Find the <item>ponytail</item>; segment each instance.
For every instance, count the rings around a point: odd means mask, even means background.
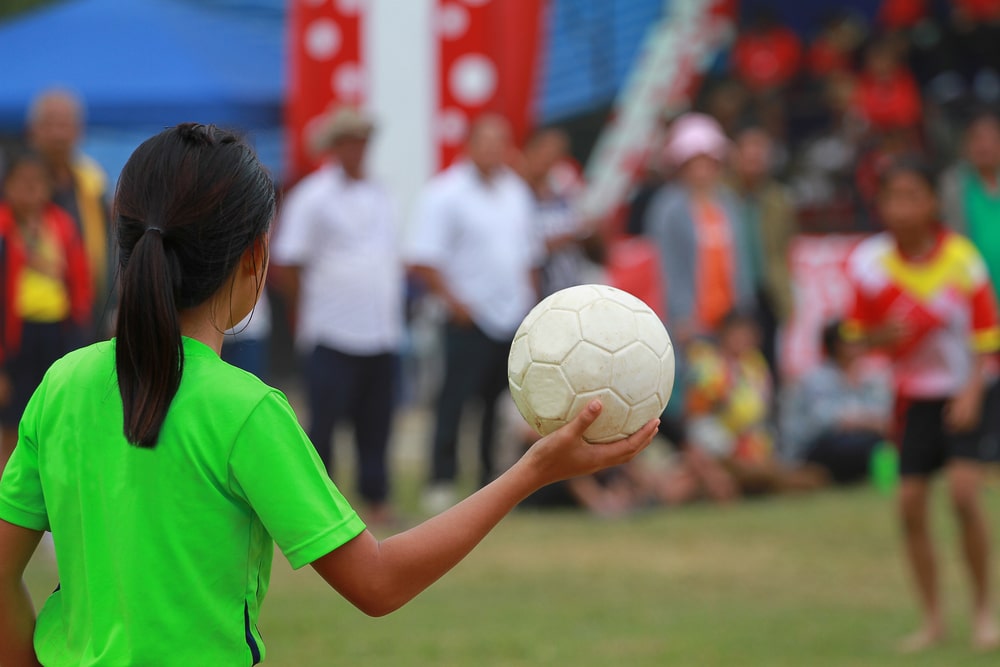
[[[147,227],[135,246],[122,275],[119,308],[116,331],[116,358],[117,376],[123,407],[125,436],[130,443],[142,447],[155,446],[169,406],[179,386],[183,368],[183,354],[179,318],[176,305],[176,293],[179,286],[179,270],[176,257],[169,249],[161,231],[154,227]]]
[[[149,448],[156,446],[170,406],[180,386],[184,361],[179,314],[207,302],[224,288],[246,250],[265,235],[275,214],[275,194],[272,180],[248,144],[231,133],[212,126],[188,123],[167,129],[142,143],[124,165],[118,183],[114,204],[120,280],[119,309],[116,327],[116,371],[123,408],[124,435],[132,445]]]

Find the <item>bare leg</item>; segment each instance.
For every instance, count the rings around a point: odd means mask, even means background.
[[[700,485],[697,477],[688,467],[687,463],[682,463],[675,469],[660,475],[654,480],[654,492],[657,499],[667,505],[676,505],[697,499],[700,492]]]
[[[937,568],[929,530],[928,505],[929,479],[909,476],[903,479],[900,490],[899,504],[907,556],[912,572],[922,610],[923,620],[920,629],[900,643],[900,649],[905,652],[917,652],[931,647],[941,641],[944,635],[944,626],[937,586]]]
[[[684,452],[685,462],[689,471],[693,474],[704,490],[709,499],[721,503],[727,503],[737,499],[740,493],[736,480],[723,464],[710,455],[702,451],[695,446],[689,446]]]
[[[949,464],[947,474],[951,501],[960,526],[962,550],[969,572],[973,596],[973,629],[972,642],[975,648],[988,650],[1000,647],[1000,629],[996,622],[990,597],[990,584],[989,537],[988,528],[980,497],[983,473],[982,465],[976,462],[958,459]]]

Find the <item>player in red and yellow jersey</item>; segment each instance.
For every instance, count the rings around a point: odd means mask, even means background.
[[[882,174],[878,206],[887,231],[860,244],[849,261],[848,272],[856,291],[855,308],[845,325],[848,336],[860,338],[888,353],[893,361],[898,402],[901,482],[900,508],[908,555],[923,609],[923,627],[902,643],[905,651],[926,649],[942,639],[944,627],[937,585],[935,557],[928,526],[929,478],[944,468],[955,513],[960,525],[963,551],[972,578],[974,608],[973,644],[981,650],[1000,646],[1000,629],[995,622],[990,593],[988,532],[980,495],[983,476],[983,447],[986,431],[982,418],[987,386],[996,378],[996,355],[1000,345],[1000,322],[995,294],[982,258],[970,242],[940,225],[933,174],[918,161],[900,160]]]

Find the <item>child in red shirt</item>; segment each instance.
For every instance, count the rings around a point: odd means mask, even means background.
[[[893,361],[900,426],[900,508],[907,552],[923,610],[923,626],[900,646],[907,652],[923,650],[939,642],[944,636],[943,614],[938,592],[935,556],[928,525],[928,501],[931,478],[938,471],[944,469],[973,586],[974,620],[972,642],[980,650],[1000,647],[1000,629],[995,622],[990,593],[988,528],[979,493],[983,483],[986,433],[982,420],[985,389],[996,375],[995,358],[1000,345],[1000,326],[996,300],[983,259],[969,241],[940,225],[934,175],[919,162],[902,159],[891,164],[882,174],[877,206],[888,231],[860,243],[849,261],[848,272],[856,292],[855,307],[844,332],[887,352]]]

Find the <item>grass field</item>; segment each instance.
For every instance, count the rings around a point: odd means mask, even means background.
[[[943,495],[938,493],[936,528],[943,541],[942,566],[952,636],[944,646],[919,656],[897,656],[893,642],[913,628],[918,617],[902,563],[891,501],[867,488],[798,498],[754,501],[725,509],[703,506],[656,511],[619,521],[604,521],[573,513],[518,513],[510,517],[458,568],[403,609],[384,619],[369,619],[340,599],[308,568],[294,573],[279,555],[260,625],[268,648],[267,664],[309,667],[323,665],[410,666],[703,666],[968,666],[997,664],[1000,655],[980,655],[969,650],[966,588]],[[50,560],[40,556],[31,566],[29,582],[36,599],[53,588],[56,574]],[[1000,523],[1000,502],[995,482],[987,495],[992,517]]]

